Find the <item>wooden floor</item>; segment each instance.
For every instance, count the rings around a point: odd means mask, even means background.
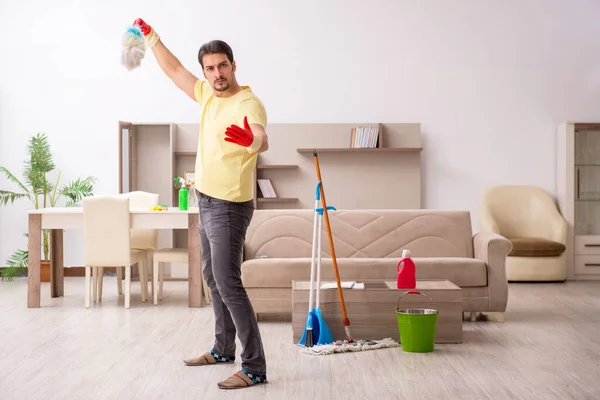
[[[82,278],[65,278],[65,298],[49,299],[49,284],[42,283],[42,309],[26,309],[26,280],[0,283],[0,400],[48,399],[175,399],[435,399],[561,399],[600,399],[600,283],[536,284],[512,284],[506,322],[464,322],[464,343],[459,345],[437,345],[434,354],[406,354],[399,348],[319,356],[305,355],[291,341],[291,322],[260,321],[268,362],[269,384],[235,391],[222,391],[215,384],[239,368],[239,364],[204,367],[185,367],[181,360],[211,348],[213,331],[212,308],[187,309],[186,282],[166,282],[163,304],[140,304],[140,282],[133,284],[131,309],[124,310],[122,299],[117,301],[115,278],[106,277],[104,283],[104,298],[101,306],[85,310]]]

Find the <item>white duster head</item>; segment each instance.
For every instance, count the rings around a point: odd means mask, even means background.
[[[139,26],[133,26],[126,31],[122,39],[122,47],[121,62],[129,71],[140,66],[141,62],[145,55],[146,49],[145,41]]]

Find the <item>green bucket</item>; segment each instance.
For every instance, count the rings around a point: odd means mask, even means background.
[[[425,294],[418,291],[408,291],[400,296],[396,309],[396,313],[402,350],[408,352],[416,352],[420,353],[431,352],[434,350],[439,311],[431,298]],[[433,309],[425,308],[406,308],[400,309],[400,300],[407,294],[418,294],[427,297],[434,307]]]

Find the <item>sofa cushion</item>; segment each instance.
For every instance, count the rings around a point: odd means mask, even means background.
[[[291,281],[296,280],[310,280],[311,258],[260,258],[245,261],[242,265],[242,279],[245,287],[291,288]],[[487,266],[483,261],[471,258],[420,258],[414,257],[417,273],[417,279],[447,279],[460,287],[476,287],[487,286]],[[384,258],[337,258],[337,263],[341,280],[379,279],[396,280],[398,259]],[[321,280],[335,280],[335,276],[331,258],[321,258]]]
[[[507,256],[535,257],[547,257],[560,256],[567,248],[561,243],[543,238],[533,237],[522,237],[518,238],[508,238],[513,245],[513,249]]]
[[[412,257],[473,257],[473,239],[470,213],[466,211],[420,209],[416,210],[344,210],[330,211],[329,216],[337,258],[384,258],[399,259],[403,249],[410,249]],[[256,210],[248,228],[244,245],[244,258],[248,260],[264,256],[279,258],[311,258],[312,250],[314,209],[268,210]],[[326,230],[324,222],[322,249],[324,257],[331,256]]]

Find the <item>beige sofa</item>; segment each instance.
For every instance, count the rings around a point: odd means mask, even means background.
[[[511,242],[496,233],[472,233],[470,213],[465,210],[341,210],[329,212],[337,261],[341,280],[380,279],[396,280],[396,268],[403,249],[409,249],[417,267],[417,279],[447,279],[462,288],[463,312],[492,312],[503,313],[507,305],[508,287],[505,271],[506,258],[512,247]],[[242,278],[256,313],[291,313],[291,280],[309,280],[312,249],[313,209],[295,209],[290,210],[256,210],[246,236],[242,269]],[[322,247],[322,280],[335,280],[325,222],[323,222]]]

